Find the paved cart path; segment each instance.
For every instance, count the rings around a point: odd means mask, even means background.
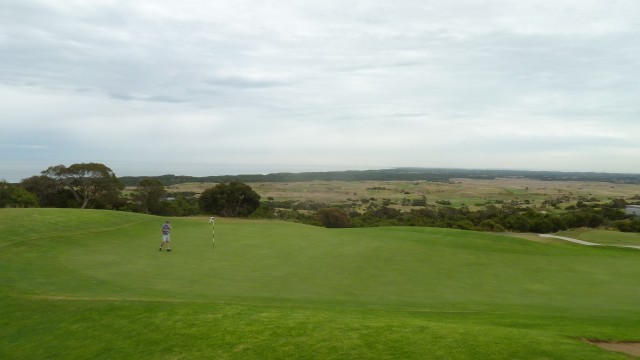
[[[549,238],[555,238],[571,242],[589,246],[603,246],[603,245],[595,243],[585,241],[566,237],[548,234],[539,234],[540,237]]]

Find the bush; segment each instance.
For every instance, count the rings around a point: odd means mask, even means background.
[[[480,223],[479,228],[479,229],[483,231],[500,232],[504,232],[505,230],[503,226],[497,223],[492,220],[485,220]]]
[[[276,214],[273,207],[272,208],[269,204],[261,203],[259,207],[252,213],[250,217],[254,218],[271,219],[276,218]]]
[[[0,207],[38,207],[38,201],[36,195],[28,191],[22,187],[10,184],[2,179],[0,182]]]
[[[427,200],[425,196],[422,196],[422,197],[418,199],[414,199],[411,201],[411,205],[414,206],[426,206],[427,204]]]
[[[328,228],[344,228],[351,227],[351,222],[348,215],[342,210],[337,208],[324,208],[316,211],[316,216],[322,225]]]
[[[635,219],[637,220],[622,220],[616,221],[615,220],[614,225],[619,231],[624,232],[640,232],[640,219]]]
[[[463,220],[461,221],[455,222],[452,227],[457,229],[468,230],[475,230],[475,226],[474,225],[471,221],[467,220]],[[501,230],[504,231],[504,230],[505,229]]]

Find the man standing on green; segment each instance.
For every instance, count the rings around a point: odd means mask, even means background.
[[[162,236],[162,241],[160,245],[159,251],[162,251],[162,248],[166,243],[167,247],[167,251],[169,252],[171,251],[170,246],[170,234],[172,227],[171,229],[170,221],[166,220],[164,224],[161,226]]]

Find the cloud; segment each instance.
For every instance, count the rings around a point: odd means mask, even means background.
[[[134,163],[166,173],[170,164],[177,169],[197,168],[215,172],[233,168],[301,168],[421,166],[546,168],[550,169],[639,172],[635,138],[640,110],[636,95],[640,90],[640,4],[630,0],[504,1],[359,1],[348,4],[336,1],[178,1],[109,1],[71,2],[10,0],[0,3],[0,116],[3,153],[0,157],[0,178],[7,177],[14,164],[42,159],[56,163],[101,161],[107,164],[123,164],[123,171],[136,173]]]
[[[113,98],[118,100],[133,101],[133,100],[140,101],[162,102],[169,103],[182,103],[186,101],[186,100],[181,99],[170,96],[162,95],[145,96],[143,95],[119,94],[115,94],[113,93],[109,95]]]

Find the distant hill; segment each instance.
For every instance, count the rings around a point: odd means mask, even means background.
[[[256,174],[229,175],[198,177],[181,175],[141,176],[127,176],[118,178],[127,186],[136,186],[142,179],[149,178],[159,180],[166,186],[184,183],[204,182],[211,183],[226,183],[234,180],[249,183],[254,182],[298,182],[318,180],[327,181],[417,181],[421,180],[445,182],[455,178],[484,179],[507,178],[527,178],[548,181],[592,181],[631,184],[640,184],[640,174],[605,173],[593,172],[565,172],[543,171],[509,170],[448,169],[436,168],[412,168],[404,167],[378,170],[315,172]]]

